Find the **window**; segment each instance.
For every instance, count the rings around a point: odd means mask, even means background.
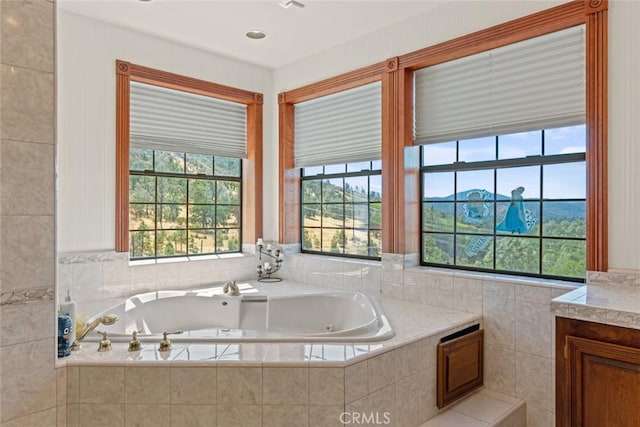
[[[230,252],[239,252],[241,239],[241,159],[189,153],[130,148],[129,192],[130,198],[129,207],[130,259],[156,258]]]
[[[262,94],[166,72],[118,60],[116,64],[116,252],[129,252],[131,259],[155,258],[233,252],[240,252],[243,240],[253,243],[262,233]]]
[[[381,204],[382,198],[381,161],[374,161],[301,168],[301,181],[302,251],[311,253],[338,254],[346,256],[376,259],[381,257]]]
[[[422,261],[424,265],[452,266],[469,269],[505,272],[536,276],[581,279],[586,275],[586,212],[585,125],[567,127],[426,145],[422,147]]]

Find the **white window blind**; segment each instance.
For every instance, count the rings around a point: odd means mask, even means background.
[[[130,86],[130,147],[242,158],[246,158],[246,105],[192,93],[131,81]]]
[[[381,123],[382,119],[381,92],[381,82],[376,82],[333,94],[295,104],[295,124],[294,163],[296,167],[304,167],[381,159]]]
[[[466,57],[418,70],[414,75],[414,140],[416,144],[427,144],[580,124],[585,122],[586,89],[585,84],[585,36],[584,26],[577,26]]]

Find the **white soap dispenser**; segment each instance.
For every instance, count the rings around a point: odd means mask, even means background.
[[[70,343],[74,343],[76,336],[76,317],[77,305],[75,301],[71,300],[70,291],[67,291],[67,295],[64,301],[60,303],[60,313],[69,315],[71,322],[70,339]]]

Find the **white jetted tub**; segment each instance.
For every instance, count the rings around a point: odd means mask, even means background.
[[[229,296],[222,293],[219,287],[192,291],[162,291],[139,294],[94,316],[89,321],[106,314],[116,314],[119,318],[118,322],[109,326],[101,325],[96,329],[107,332],[112,341],[128,341],[133,331],[138,331],[138,336],[142,341],[155,340],[164,332],[184,331],[179,335],[172,335],[171,341],[247,341],[266,342],[299,341],[359,342],[385,340],[395,336],[394,332],[376,301],[363,293],[347,292],[308,293],[293,295],[270,295],[248,294],[237,296]]]

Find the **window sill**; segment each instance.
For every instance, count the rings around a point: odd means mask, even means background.
[[[218,260],[233,259],[249,257],[254,257],[253,253],[244,252],[246,253],[238,253],[218,254],[195,256],[191,256],[155,259],[131,260],[128,262],[130,267],[159,264],[167,264],[202,261]]]

